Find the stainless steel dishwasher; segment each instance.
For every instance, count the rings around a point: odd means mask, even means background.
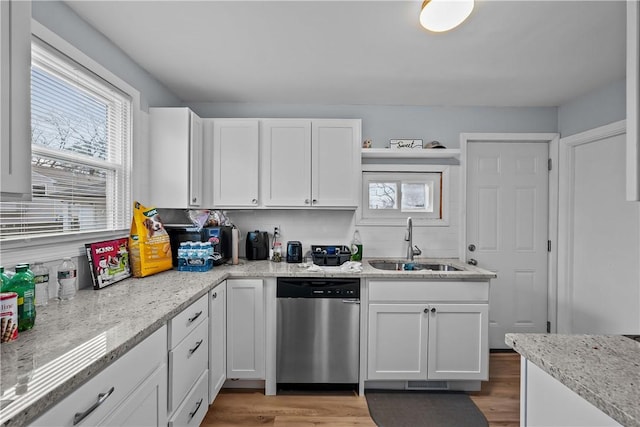
[[[360,278],[277,278],[277,362],[276,383],[299,384],[358,384],[359,371]]]

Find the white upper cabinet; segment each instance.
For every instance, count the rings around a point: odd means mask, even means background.
[[[201,206],[203,193],[202,185],[203,163],[203,131],[202,120],[189,109],[181,108],[150,108],[150,141],[148,161],[149,175],[149,189],[150,199],[146,204],[164,208],[183,208]]]
[[[24,1],[4,0],[0,2],[0,82],[0,188],[2,201],[21,200],[31,200],[31,159],[30,102],[31,28],[31,2]]]
[[[358,196],[361,168],[360,140],[361,128],[361,120],[325,119],[270,119],[262,121],[261,141],[263,146],[262,181],[263,206],[268,207],[305,207],[356,208],[358,204]]]
[[[319,207],[357,207],[359,187],[361,172],[361,120],[339,120],[323,119],[312,121],[312,205]]]
[[[213,201],[215,207],[256,207],[259,203],[259,121],[255,119],[214,119],[213,124]]]
[[[263,186],[262,191],[264,205],[270,207],[288,207],[311,206],[311,121],[294,119],[286,120],[273,119],[262,121],[263,166],[262,177]]]

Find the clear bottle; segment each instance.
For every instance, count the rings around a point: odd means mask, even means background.
[[[178,268],[183,267],[187,264],[186,257],[187,259],[187,242],[180,242],[179,249],[178,247],[177,254],[177,264]]]
[[[69,257],[65,257],[58,268],[57,275],[58,287],[57,296],[59,300],[69,300],[75,297],[77,289],[77,270],[75,265]]]
[[[351,261],[362,261],[362,255],[363,247],[362,243],[358,229],[356,229],[354,233],[353,238],[351,244]]]
[[[18,331],[21,332],[30,329],[34,326],[36,317],[35,298],[35,286],[33,276],[29,270],[28,266],[23,264],[16,266],[16,273],[11,279],[7,288],[7,292],[14,292],[18,294]]]
[[[33,266],[32,271],[34,275],[35,291],[35,302],[36,306],[43,306],[48,304],[49,296],[49,270],[44,264],[40,262],[36,262]]]
[[[273,248],[272,262],[281,262],[282,260],[282,243],[280,242],[275,242]]]

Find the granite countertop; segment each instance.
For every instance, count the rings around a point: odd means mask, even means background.
[[[36,324],[32,330],[20,333],[18,340],[1,346],[0,387],[0,425],[16,426],[25,424],[42,414],[50,407],[147,337],[215,286],[227,278],[259,277],[338,277],[436,279],[467,280],[488,280],[495,277],[494,273],[464,264],[454,259],[416,259],[422,262],[437,262],[450,264],[465,270],[448,272],[432,271],[386,271],[373,268],[366,261],[362,263],[362,272],[345,271],[337,267],[328,267],[318,271],[311,271],[299,264],[275,263],[268,261],[241,261],[240,265],[228,265],[218,266],[207,272],[194,273],[171,270],[141,279],[130,278],[100,290],[81,289],[71,301],[50,301],[48,306],[38,306]]]
[[[640,343],[623,336],[599,335],[528,334],[527,334],[509,333],[505,335],[505,342],[524,357],[621,424],[628,427],[640,427]]]

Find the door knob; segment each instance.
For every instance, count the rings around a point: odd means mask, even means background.
[[[474,244],[470,244],[468,247],[469,251],[471,251],[472,252],[476,250],[476,246]]]
[[[471,265],[475,266],[477,265],[477,261],[474,259],[472,258],[468,260],[467,263]]]
[[[430,312],[431,310],[431,313],[436,313],[436,308],[431,308]]]

